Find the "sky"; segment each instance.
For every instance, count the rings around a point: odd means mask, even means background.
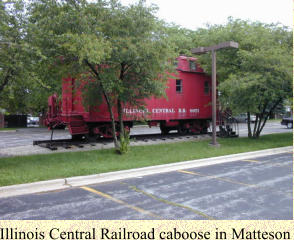
[[[259,21],[265,23],[281,23],[281,24],[293,28],[293,17],[292,15],[293,11],[292,0],[146,0],[148,4],[154,3],[160,8],[156,16],[170,23],[172,22],[185,28],[193,30],[201,27],[205,27],[207,23],[210,24],[224,24],[227,22],[227,18],[230,16],[244,20]],[[131,0],[120,0],[124,6],[137,1]]]

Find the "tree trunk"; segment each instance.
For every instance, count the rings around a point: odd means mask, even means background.
[[[248,137],[251,138],[252,138],[252,132],[250,122],[250,112],[247,112],[247,119],[249,119],[249,121],[247,120],[248,133]]]
[[[261,127],[260,126],[257,133],[257,137],[259,137],[261,132],[263,129],[266,123],[266,122],[269,118],[271,114],[274,110],[280,103],[282,100],[280,97],[270,109],[269,112],[266,113],[265,110],[265,109],[264,107],[263,115],[264,117],[265,112],[266,114],[266,115],[262,124]]]
[[[257,126],[258,124],[259,118],[259,114],[256,114],[256,119],[254,125],[253,132],[252,130],[251,138],[254,138],[254,134],[256,131]]]
[[[116,128],[114,115],[112,110],[112,106],[107,95],[105,94],[104,93],[104,97],[106,97],[107,107],[108,105],[108,110],[110,114],[111,119],[112,131],[112,135],[114,140],[114,144],[116,149],[119,149],[120,146],[117,139],[116,132]]]
[[[118,98],[117,105],[118,116],[120,128],[120,136],[124,136],[124,129],[123,118],[122,105],[120,100]]]
[[[247,124],[248,126],[248,137],[251,138],[259,138],[260,134],[262,131],[265,125],[271,114],[280,103],[281,103],[282,99],[280,98],[271,106],[269,111],[266,110],[269,108],[269,104],[267,103],[266,102],[263,106],[260,106],[259,105],[259,109],[260,113],[256,114],[256,119],[253,132],[251,130],[250,124],[250,120],[249,120]],[[250,113],[248,111],[247,114],[247,118],[250,119]],[[261,108],[261,107],[262,107],[262,111]]]
[[[264,119],[263,123],[259,130],[258,129],[257,137],[259,137],[261,132],[263,129],[267,120],[268,120],[269,115],[267,115]]]
[[[264,113],[262,113],[259,117],[257,126],[254,133],[253,132],[253,137],[256,138],[258,138],[260,134],[260,130],[262,119],[263,121]]]
[[[91,63],[89,63],[89,61],[85,59],[84,61],[89,67],[96,77],[100,86],[102,90],[103,95],[106,101],[109,113],[111,118],[112,130],[112,135],[114,140],[114,144],[116,149],[120,149],[118,148],[120,147],[117,139],[116,132],[115,120],[114,115],[112,109],[112,105],[108,96],[105,90],[101,81],[99,73]]]
[[[0,92],[2,92],[4,88],[8,83],[13,74],[13,70],[12,69],[8,69],[2,83],[0,85]]]
[[[123,115],[122,108],[122,103],[119,96],[118,95],[117,106],[118,115],[120,127],[120,136],[123,137],[125,136],[124,133]],[[126,68],[125,70],[126,65],[123,61],[121,64],[120,74],[119,78],[122,82],[124,79],[124,75]]]
[[[102,91],[107,104],[108,109],[111,119],[112,130],[112,134],[114,142],[115,148],[118,149],[119,149],[120,146],[117,139],[116,133],[116,129],[115,120],[112,108],[112,105],[107,94],[106,93],[102,87],[103,91],[102,89]],[[102,83],[100,83],[101,85],[102,86]]]

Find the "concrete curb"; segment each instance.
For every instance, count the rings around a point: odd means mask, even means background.
[[[288,146],[290,147],[277,148],[258,151],[235,154],[222,156],[196,160],[187,161],[175,163],[153,166],[120,171],[84,176],[72,177],[64,179],[59,179],[32,183],[8,186],[4,187],[0,187],[0,198],[15,196],[20,195],[51,191],[55,190],[59,190],[68,188],[100,183],[138,177],[155,174],[164,173],[172,171],[180,170],[205,166],[243,160],[250,158],[254,158],[290,152],[293,151],[293,146]]]
[[[65,180],[63,179],[57,179],[53,180],[43,181],[25,184],[14,185],[2,187],[0,187],[0,198],[28,194],[41,192],[48,191],[58,190],[63,189],[69,187],[68,185],[65,185]]]
[[[14,133],[18,131],[16,130],[4,130],[0,131],[0,133]]]

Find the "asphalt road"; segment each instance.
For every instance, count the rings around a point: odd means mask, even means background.
[[[292,160],[293,152],[257,158],[190,169],[171,172],[163,174],[156,174],[138,178],[132,178],[126,180],[87,186],[59,191],[5,198],[0,198],[0,219],[113,219],[220,219],[224,220],[247,219],[289,220],[293,218],[293,165]]]
[[[28,128],[24,129],[20,129],[15,132],[0,132],[0,150],[6,148],[16,147],[23,146],[32,146],[33,140],[49,140],[51,136],[51,132],[44,128]],[[292,132],[292,129],[288,129],[284,126],[283,126],[278,122],[270,122],[266,124],[266,125],[261,135],[266,134],[275,133]],[[150,128],[145,126],[143,127],[136,127],[131,129],[131,134],[134,135],[141,134],[145,134],[160,133],[159,127],[154,127]],[[69,134],[68,130],[55,130],[53,135],[55,140],[56,139],[71,138],[70,134]],[[247,124],[239,124],[239,136],[247,136]]]

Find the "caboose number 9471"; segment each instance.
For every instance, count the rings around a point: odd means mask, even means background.
[[[145,100],[145,110],[127,106],[124,106],[123,110],[124,114],[123,120],[126,127],[131,128],[135,119],[145,119],[150,127],[155,126],[160,126],[162,133],[166,134],[171,130],[177,130],[181,132],[206,133],[212,117],[211,104],[211,78],[207,76],[197,63],[195,58],[189,57],[181,56],[177,58],[177,64],[176,73],[173,78],[168,79],[166,91],[167,98],[157,98],[152,97]],[[98,105],[95,111],[86,109],[83,105],[82,98],[82,94],[77,85],[74,78],[64,78],[62,81],[62,98],[61,102],[57,102],[57,95],[55,94],[49,97],[48,102],[49,108],[45,119],[45,123],[50,129],[62,126],[67,126],[73,138],[78,138],[88,134],[108,138],[112,136],[111,119],[105,102]],[[117,121],[117,114],[115,118]]]

